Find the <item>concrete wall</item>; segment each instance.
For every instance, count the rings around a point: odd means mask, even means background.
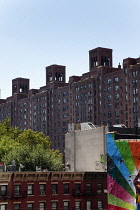
[[[65,165],[66,171],[89,171],[104,172],[106,167],[105,163],[101,163],[101,155],[104,155],[104,158],[106,153],[105,142],[105,135],[108,131],[108,127],[98,127],[100,128],[95,128],[90,130],[78,131],[72,132],[65,135]]]

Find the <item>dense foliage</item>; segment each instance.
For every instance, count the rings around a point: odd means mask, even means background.
[[[21,171],[34,171],[36,170],[36,166],[41,168],[42,170],[45,169],[53,171],[57,171],[62,169],[63,167],[63,161],[62,154],[57,150],[55,150],[51,149],[51,142],[49,141],[49,137],[47,137],[41,132],[34,131],[30,130],[24,130],[22,133],[18,128],[14,128],[10,126],[10,119],[7,119],[0,123],[0,161],[4,161],[6,165],[10,165],[13,160],[15,161],[18,171],[20,165],[24,166]]]

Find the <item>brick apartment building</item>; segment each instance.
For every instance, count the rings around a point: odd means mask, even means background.
[[[140,114],[139,110],[140,104],[140,96],[139,92],[140,88],[140,58],[128,58],[123,60],[123,68],[119,64],[117,68],[112,67],[112,49],[100,48],[101,47],[89,51],[89,72],[85,73],[81,76],[71,76],[68,83],[66,83],[65,77],[65,66],[53,65],[46,67],[46,85],[38,89],[29,89],[29,79],[21,78],[12,79],[12,96],[5,99],[0,99],[0,123],[7,117],[11,117],[11,124],[14,126],[18,126],[21,130],[26,129],[31,129],[37,131],[41,131],[48,135],[52,141],[53,148],[58,149],[62,152],[64,152],[64,141],[68,128],[68,124],[71,123],[91,122],[99,126],[103,125],[124,124],[128,127],[135,127],[139,126],[139,122]]]
[[[85,172],[4,172],[0,174],[0,209],[3,210],[50,210],[98,210],[107,210],[107,173]]]

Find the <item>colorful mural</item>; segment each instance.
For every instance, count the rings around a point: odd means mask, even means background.
[[[139,210],[140,208],[139,200],[140,188],[140,172],[139,174],[140,166],[140,140],[114,140],[115,133],[108,133],[106,137],[108,138],[106,138],[107,146],[106,144],[107,152],[107,156],[108,184],[108,210]]]

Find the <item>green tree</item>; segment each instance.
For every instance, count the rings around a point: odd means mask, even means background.
[[[11,165],[11,162],[14,160],[16,164],[17,168],[18,171],[21,163],[24,166],[21,171],[34,171],[36,170],[36,166],[41,167],[42,170],[45,169],[53,171],[57,171],[62,169],[63,167],[63,157],[60,151],[51,149],[51,143],[49,139],[49,137],[47,137],[41,132],[34,131],[30,130],[24,130],[22,133],[18,128],[14,128],[10,126],[10,121],[11,120],[7,119],[2,123],[0,123],[0,132],[3,131],[0,134],[0,161],[4,161],[7,165]]]

